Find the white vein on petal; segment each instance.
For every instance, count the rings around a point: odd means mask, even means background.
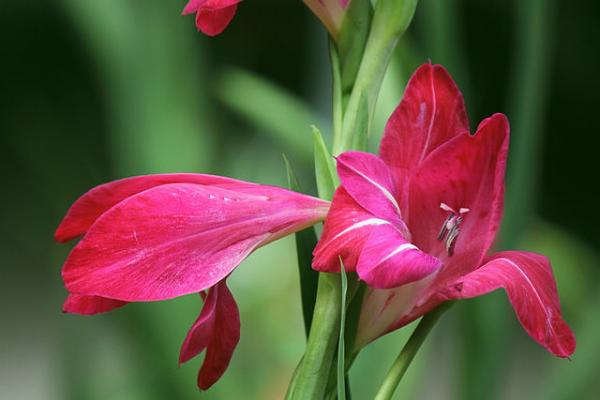
[[[387,199],[392,203],[397,212],[399,216],[402,216],[399,206],[397,202],[391,193],[384,187],[357,169],[351,166],[346,163],[343,164],[362,177],[382,192]]]
[[[354,230],[362,228],[368,226],[373,226],[389,224],[391,223],[387,221],[379,218],[371,218],[358,222],[348,227],[341,232],[334,236],[330,241],[333,241],[346,234]]]
[[[418,250],[418,248],[414,245],[410,243],[404,243],[392,251],[386,256],[379,261],[379,263],[382,263],[395,256],[396,255],[405,251],[412,250]]]

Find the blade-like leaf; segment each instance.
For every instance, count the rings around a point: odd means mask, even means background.
[[[338,45],[341,70],[342,86],[344,97],[348,97],[352,90],[358,72],[369,33],[373,11],[370,0],[353,0],[349,5],[344,17],[340,32]]]
[[[308,336],[310,330],[318,285],[318,272],[312,269],[311,265],[312,261],[312,252],[316,245],[317,241],[316,232],[312,226],[295,234],[300,283],[303,315],[306,335]],[[294,191],[301,192],[301,188],[289,161],[285,155],[283,155],[284,162],[287,170],[289,188]]]
[[[341,259],[340,260],[341,292],[340,317],[340,328],[338,342],[337,374],[337,396],[338,400],[346,400],[346,389],[345,376],[346,372],[345,367],[345,333],[346,311],[347,279],[345,269]]]
[[[318,192],[320,197],[328,200],[332,199],[335,190],[339,184],[339,180],[333,162],[333,158],[329,152],[319,129],[313,125],[314,156],[315,160],[315,170]]]

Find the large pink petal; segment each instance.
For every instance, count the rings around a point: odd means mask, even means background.
[[[429,153],[458,134],[469,131],[469,124],[462,95],[447,71],[441,66],[428,63],[418,68],[409,81],[404,93],[402,100],[388,121],[380,147],[380,155],[387,165],[391,167],[399,190],[403,191],[411,174],[425,159]]]
[[[576,345],[575,339],[569,327],[563,319],[556,285],[549,260],[544,256],[533,253],[518,251],[507,251],[496,254],[483,266],[458,280],[443,293],[449,299],[470,298],[480,296],[500,288],[505,290],[514,309],[523,327],[532,338],[551,352],[560,357],[568,357],[574,352]]]
[[[65,242],[84,234],[95,221],[101,215],[112,207],[128,197],[156,186],[172,183],[195,183],[251,192],[259,185],[224,177],[202,174],[179,173],[181,174],[161,174],[130,177],[110,182],[97,186],[80,197],[70,208],[55,233],[55,239],[60,242]]]
[[[65,313],[69,313],[85,315],[92,315],[107,312],[123,306],[128,302],[95,296],[91,296],[72,294],[71,292],[68,296],[63,305],[63,310]]]
[[[368,153],[353,151],[342,153],[337,159],[337,170],[342,184],[347,193],[361,206],[376,217],[381,218],[393,223],[406,233],[407,229],[401,218],[401,212],[396,198],[397,192],[389,168],[378,156]]]
[[[391,225],[383,225],[372,230],[361,252],[356,269],[360,278],[373,288],[382,289],[394,288],[423,278],[438,270],[442,265],[441,261],[423,252],[404,238],[397,228]]]
[[[340,272],[340,256],[347,271],[354,271],[364,244],[373,229],[383,225],[391,225],[388,221],[376,217],[361,207],[347,192],[343,187],[339,187],[335,192],[331,208],[326,218],[322,235],[313,253],[313,268],[319,271],[332,272]]]
[[[123,200],[99,217],[68,257],[63,269],[63,279],[68,290],[73,293],[98,296],[127,301],[143,301],[162,300],[200,291],[212,286],[225,277],[254,249],[278,238],[311,225],[322,219],[327,210],[327,203],[317,199],[274,187],[255,185],[251,188],[245,186],[239,191],[188,183],[177,183],[157,186]]]
[[[181,349],[179,362],[183,363],[196,356],[206,349],[206,355],[198,375],[198,385],[200,389],[205,390],[212,386],[224,373],[229,364],[240,337],[240,320],[239,311],[235,301],[224,280],[223,281],[210,289],[201,313],[188,332]]]
[[[426,252],[441,259],[445,265],[437,279],[441,286],[444,281],[456,279],[477,267],[493,242],[501,219],[504,187],[504,177],[508,148],[509,132],[508,121],[503,114],[496,114],[482,122],[475,135],[461,134],[431,153],[411,180],[408,216],[408,225],[413,236],[413,243]],[[456,210],[468,208],[469,212],[463,215],[464,219],[460,225],[460,232],[455,242],[454,254],[450,256],[447,251],[443,240],[438,240],[438,234],[450,212],[439,207],[442,202]]]

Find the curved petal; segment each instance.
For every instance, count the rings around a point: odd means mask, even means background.
[[[211,7],[207,5],[208,1],[199,9],[196,15],[196,25],[199,31],[209,36],[214,36],[218,35],[224,31],[230,23],[235,15],[238,1],[232,2],[235,4],[224,7]],[[219,3],[226,3],[226,1],[222,1]],[[232,3],[230,0],[228,3]]]
[[[533,253],[518,251],[507,251],[496,254],[482,266],[478,269],[463,277],[444,291],[444,295],[449,299],[471,298],[483,295],[497,289],[502,288],[506,291],[510,301],[523,327],[532,338],[552,353],[560,357],[568,357],[575,351],[576,341],[569,327],[562,317],[557,288],[549,260],[544,256]]]
[[[256,185],[246,192],[188,183],[176,183],[157,186],[123,200],[99,217],[68,257],[62,272],[66,287],[70,292],[104,297],[126,301],[146,301],[161,300],[201,291],[212,286],[229,274],[248,254],[258,247],[283,236],[311,225],[322,219],[327,211],[327,202],[275,187]],[[261,196],[247,192],[261,192]]]
[[[436,279],[440,285],[457,278],[477,267],[493,242],[501,218],[503,202],[504,180],[509,137],[508,121],[504,115],[496,114],[481,123],[477,133],[473,136],[465,133],[454,138],[431,154],[416,173],[410,182],[408,225],[413,237],[413,243],[426,252],[441,259],[445,266]],[[437,238],[449,214],[447,210],[440,208],[441,202],[456,210],[463,208],[469,209],[459,226],[460,232],[455,241],[453,256],[448,253],[445,241]]]
[[[379,226],[391,224],[387,221],[376,217],[362,208],[352,198],[342,186],[335,191],[331,208],[326,218],[322,235],[313,253],[313,269],[326,272],[340,272],[340,256],[347,271],[354,271],[364,244],[372,230]]]
[[[130,177],[102,184],[90,190],[79,198],[70,208],[55,233],[55,240],[59,242],[65,242],[84,234],[99,216],[123,200],[133,195],[154,187],[171,183],[193,183],[247,191],[260,185],[250,183],[224,177],[202,174],[179,173],[181,174],[160,174]]]
[[[198,375],[198,387],[203,390],[210,388],[224,373],[229,364],[240,337],[240,319],[238,307],[231,293],[227,287],[225,281],[221,281],[209,290],[205,300],[205,303],[199,316],[190,329],[181,347],[179,360],[180,364],[186,362],[206,349],[206,355]]]
[[[237,4],[241,2],[241,0],[189,0],[182,12],[182,15],[186,15],[198,12],[201,8],[216,9],[214,10],[226,8]]]
[[[378,156],[369,153],[354,151],[342,153],[337,159],[337,170],[342,184],[348,194],[363,208],[375,216],[391,222],[400,227],[405,233],[407,228],[401,218],[401,211],[396,199],[397,193],[389,168]]]
[[[360,255],[356,269],[359,276],[370,286],[377,289],[389,289],[422,279],[441,268],[442,264],[440,260],[423,252],[404,238],[397,228],[391,225],[383,225],[373,229],[364,245]]]
[[[182,15],[186,15],[194,13],[198,12],[196,11],[208,0],[190,0],[185,6],[182,12]]]
[[[79,295],[70,293],[63,304],[63,312],[84,315],[92,315],[107,312],[117,308],[119,308],[127,304],[127,302],[96,296]]]
[[[392,170],[396,183],[397,188],[402,191],[407,183],[410,175],[425,159],[430,152],[462,132],[469,132],[469,125],[463,98],[458,88],[446,70],[441,66],[428,63],[418,68],[409,81],[405,90],[402,100],[391,116],[386,126],[380,147],[380,156]]]
[[[425,310],[420,303],[423,298],[423,294],[434,279],[436,274],[432,273],[424,278],[392,289],[376,289],[368,286],[363,299],[355,343],[355,347],[357,351],[372,341],[411,322],[424,314],[415,314],[415,310]],[[427,307],[426,312],[432,309]]]

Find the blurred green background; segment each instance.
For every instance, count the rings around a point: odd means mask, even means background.
[[[2,176],[0,261],[0,399],[117,399],[280,399],[304,346],[294,243],[292,237],[257,251],[235,272],[229,282],[241,308],[242,338],[228,372],[209,392],[199,393],[194,385],[200,358],[177,368],[178,347],[202,306],[197,295],[160,303],[135,304],[95,318],[61,314],[64,292],[59,269],[70,247],[53,244],[52,233],[72,201],[89,188],[108,180],[136,174],[183,171],[215,173],[268,184],[287,185],[281,154],[286,152],[307,192],[315,190],[311,172],[311,123],[329,132],[330,82],[325,31],[300,1],[245,0],[228,31],[214,39],[196,33],[192,17],[180,17],[185,0],[2,0],[0,7],[0,169]],[[512,124],[512,144],[503,235],[497,246],[543,252],[552,258],[565,315],[579,341],[571,362],[552,357],[523,333],[502,292],[460,303],[443,317],[402,382],[397,399],[592,399],[600,390],[600,299],[598,161],[599,26],[600,4],[594,1],[538,0],[421,0],[412,28],[397,49],[380,98],[372,144],[375,151],[385,120],[400,98],[405,81],[415,67],[428,60],[446,65],[464,91],[473,129],[481,118],[495,112],[507,112]],[[407,336],[406,329],[379,340],[361,353],[350,375],[354,399],[369,399]]]

